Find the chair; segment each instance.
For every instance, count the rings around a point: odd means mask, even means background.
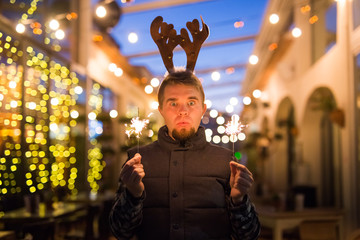
[[[303,240],[335,240],[339,239],[339,234],[338,225],[336,221],[306,221],[301,223],[299,227],[299,231],[300,239]]]

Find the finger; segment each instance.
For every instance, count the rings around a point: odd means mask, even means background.
[[[135,158],[141,160],[142,156],[138,153],[136,153],[133,158]]]
[[[240,172],[240,177],[245,179],[252,183],[254,182],[254,180],[252,174],[248,174],[247,172]]]
[[[235,175],[237,172],[242,170],[242,165],[233,161],[230,161],[230,166],[232,174]]]
[[[145,172],[143,171],[141,172],[140,172],[132,178],[132,180],[134,183],[138,183],[141,182],[141,181],[144,177],[145,176]]]
[[[122,171],[127,171],[127,169],[128,169],[134,165],[134,164],[141,163],[141,155],[137,153],[136,153],[132,159],[128,160],[125,164],[122,169]]]
[[[235,181],[238,186],[251,187],[252,183],[252,182],[245,178],[240,178]]]
[[[134,182],[137,175],[144,176],[145,174],[144,169],[142,168],[136,168],[132,171],[129,171],[125,172],[120,176],[122,181],[126,184],[132,183]]]
[[[125,182],[129,181],[129,179],[130,175],[134,172],[144,171],[143,165],[141,164],[135,164],[131,166],[123,169],[122,170],[120,173],[120,177],[123,182]]]
[[[143,164],[139,163],[135,164],[133,166],[134,170],[136,168],[143,168]]]
[[[142,170],[137,171],[135,173],[135,171],[131,174],[129,178],[129,182],[134,183],[139,183],[145,175],[145,172]]]
[[[143,172],[144,170],[144,168],[142,164],[134,164],[134,165],[127,167],[129,168],[123,169],[122,170],[120,174],[121,175],[125,175],[131,173],[135,171],[138,171],[140,168]]]
[[[231,161],[230,163],[230,167],[231,166],[235,168],[244,172],[246,172],[251,175],[253,174],[246,168],[247,167],[243,165],[234,161]]]

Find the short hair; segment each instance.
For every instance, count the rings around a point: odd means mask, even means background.
[[[174,72],[167,75],[162,82],[159,88],[158,93],[158,100],[160,108],[162,108],[162,106],[164,99],[164,94],[165,88],[168,86],[181,85],[193,86],[201,95],[202,104],[204,104],[205,98],[205,94],[202,85],[201,81],[191,72],[187,71],[180,71],[178,72]]]

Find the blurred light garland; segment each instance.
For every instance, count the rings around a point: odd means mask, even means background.
[[[67,67],[54,61],[44,54],[30,46],[26,47],[26,80],[23,80],[24,66],[19,64],[19,60],[24,54],[18,47],[20,42],[16,40],[0,31],[0,110],[1,114],[0,121],[1,128],[0,133],[1,138],[0,159],[0,191],[3,195],[24,192],[34,193],[41,190],[59,186],[68,188],[73,195],[78,192],[75,186],[77,173],[74,143],[71,139],[71,128],[76,126],[76,121],[70,117],[70,111],[75,108],[77,96],[74,90],[78,85],[79,81],[75,73],[69,71]],[[21,143],[21,137],[25,139]],[[24,178],[24,181],[17,181]]]
[[[50,150],[52,156],[55,160],[51,168],[51,175],[50,179],[53,187],[67,187],[73,195],[77,195],[78,191],[75,186],[75,181],[77,177],[76,159],[75,154],[76,150],[74,146],[75,143],[71,141],[71,128],[76,126],[76,120],[71,119],[70,112],[75,106],[77,97],[74,89],[78,86],[79,80],[74,73],[71,73],[68,68],[54,61],[51,61],[49,71],[50,72],[49,77],[53,81],[54,85],[52,89],[49,93],[50,111],[51,113],[49,117],[50,137],[51,141]]]
[[[18,180],[21,178],[21,158],[22,154],[21,149],[21,140],[20,138],[21,132],[20,128],[23,117],[20,110],[22,108],[21,93],[21,82],[23,70],[22,66],[17,66],[17,62],[22,55],[22,52],[18,50],[19,42],[15,40],[11,37],[0,32],[0,112],[2,113],[0,119],[0,137],[1,135],[0,144],[0,196],[8,194],[15,194],[21,192],[21,181]]]
[[[103,160],[103,155],[101,151],[101,143],[95,137],[102,134],[102,127],[101,122],[96,119],[96,118],[102,111],[103,97],[100,92],[101,85],[95,82],[92,86],[91,93],[89,97],[88,103],[91,109],[91,111],[88,116],[89,120],[89,133],[90,147],[88,151],[89,168],[88,171],[87,180],[91,189],[91,194],[95,194],[99,191],[100,185],[99,187],[99,182],[102,178],[102,172],[106,164]],[[94,117],[91,116],[94,115]]]

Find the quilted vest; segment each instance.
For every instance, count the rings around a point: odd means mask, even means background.
[[[198,240],[205,239],[230,239],[231,227],[224,194],[229,194],[230,188],[228,183],[230,174],[229,162],[232,154],[230,150],[210,144],[206,141],[204,128],[200,126],[196,135],[183,145],[169,137],[166,126],[159,129],[158,140],[148,145],[141,147],[139,151],[141,155],[145,173],[144,181],[146,196],[143,207],[143,221],[137,232],[139,239],[174,239],[194,239]],[[136,152],[136,148],[128,152],[130,159]]]

